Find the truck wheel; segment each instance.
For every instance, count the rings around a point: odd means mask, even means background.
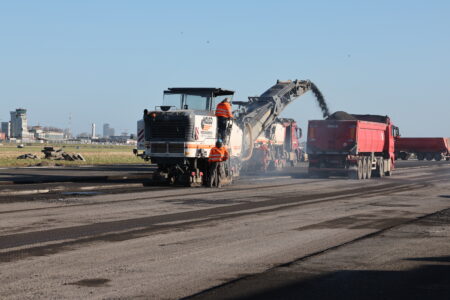
[[[365,156],[362,160],[363,169],[362,171],[363,175],[362,173],[362,179],[367,179],[368,169],[368,162]]]
[[[268,165],[267,169],[268,171],[272,171],[276,169],[276,166],[275,161],[271,160]]]
[[[425,155],[427,161],[429,161],[433,160],[434,156],[433,153],[426,153],[426,157]]]
[[[425,156],[423,153],[417,153],[417,159],[420,160],[424,160]]]
[[[441,161],[442,159],[442,154],[440,153],[435,153],[434,155],[434,159],[437,161]]]
[[[371,158],[367,158],[367,179],[371,179],[372,175],[372,162]]]
[[[378,177],[384,177],[384,161],[385,160],[381,159],[379,161],[378,159],[377,169]]]
[[[363,163],[362,159],[358,159],[357,164],[357,178],[358,180],[362,180],[363,178]]]
[[[408,160],[408,154],[405,152],[400,152],[400,158],[403,160]]]

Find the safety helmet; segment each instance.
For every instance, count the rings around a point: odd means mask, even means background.
[[[223,142],[222,139],[218,139],[216,142],[216,147],[220,148],[223,146]]]

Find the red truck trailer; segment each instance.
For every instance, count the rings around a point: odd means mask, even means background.
[[[270,127],[257,138],[255,142],[252,156],[243,166],[243,172],[260,171],[264,172],[270,170],[280,169],[288,165],[295,166],[303,158],[303,151],[300,145],[299,138],[301,138],[302,133],[295,120],[286,118],[276,119],[276,120]]]
[[[437,161],[439,161],[443,159],[450,160],[450,138],[441,137],[431,138],[403,137],[397,137],[395,141],[395,147],[396,157],[406,160],[413,154],[415,154],[418,160],[422,160],[426,159],[430,161],[434,159]]]
[[[395,156],[394,151],[394,138],[398,133],[398,128],[391,123],[390,118],[386,116],[368,115],[351,115],[344,113],[345,118],[342,118],[342,111],[334,114],[326,120],[315,120],[309,121],[307,144],[307,151],[309,158],[309,176],[327,177],[331,174],[345,174],[354,179],[369,179],[373,175],[377,177],[390,176],[393,169]],[[336,119],[335,114],[340,117]]]

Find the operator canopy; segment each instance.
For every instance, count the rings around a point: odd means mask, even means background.
[[[231,98],[234,94],[234,91],[222,89],[220,88],[184,87],[182,88],[168,88],[164,93],[164,108],[167,109],[174,108],[180,110],[194,110],[211,111],[215,109],[215,105],[227,97]]]
[[[194,88],[190,87],[183,87],[181,88],[169,88],[163,93],[179,94],[200,95],[212,95],[213,97],[230,95],[230,96],[234,95],[234,91],[217,88],[195,87]]]

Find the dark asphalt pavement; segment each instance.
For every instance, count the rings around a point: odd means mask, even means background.
[[[274,268],[262,273],[244,278],[201,293],[187,299],[205,300],[210,299],[244,299],[248,300],[259,299],[390,299],[450,299],[450,208],[394,229],[387,230],[380,235],[370,239],[364,239],[315,256]],[[399,239],[398,243],[393,246],[392,239]],[[423,247],[423,243],[427,244],[431,247]]]

